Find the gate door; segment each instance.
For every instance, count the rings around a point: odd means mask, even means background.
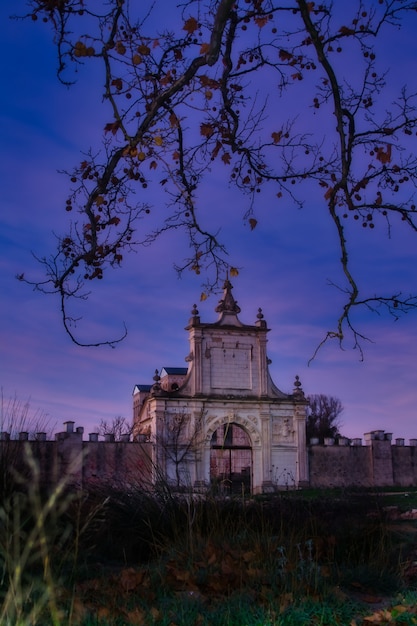
[[[251,489],[252,457],[252,449],[250,444],[250,440],[246,432],[237,423],[228,423],[221,426],[214,432],[211,440],[210,463],[210,478],[212,486],[218,490],[221,494],[240,493],[250,493]]]

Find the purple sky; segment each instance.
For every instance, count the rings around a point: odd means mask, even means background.
[[[48,414],[58,429],[70,418],[90,432],[104,419],[110,420],[119,414],[131,418],[131,392],[136,383],[151,383],[154,370],[167,366],[184,366],[188,350],[187,325],[193,303],[197,304],[203,321],[215,321],[216,296],[199,303],[201,288],[200,278],[188,272],[179,280],[172,266],[187,254],[185,238],[175,233],[125,259],[123,267],[100,282],[85,308],[82,331],[87,339],[109,339],[121,333],[124,320],[130,334],[117,348],[77,348],[63,331],[56,299],[37,293],[14,278],[23,271],[29,279],[41,278],[40,269],[32,254],[47,255],[55,248],[54,232],[63,232],[67,215],[63,209],[68,189],[66,178],[57,171],[72,168],[91,145],[99,146],[101,131],[109,117],[101,105],[99,76],[80,73],[79,82],[69,90],[58,83],[55,74],[55,59],[48,32],[39,24],[7,20],[13,3],[13,11],[25,10],[23,0],[0,4],[4,51],[0,61],[3,87],[0,108],[1,185],[0,276],[2,297],[0,311],[0,385],[5,399],[15,395]],[[339,397],[344,406],[342,433],[352,438],[374,429],[384,429],[399,437],[417,437],[417,313],[409,314],[396,323],[392,318],[362,312],[357,318],[362,332],[375,341],[365,345],[365,361],[361,364],[357,351],[339,349],[335,343],[325,347],[309,367],[307,362],[327,330],[333,326],[342,301],[340,293],[326,283],[340,278],[337,244],[332,225],[314,204],[278,212],[274,208],[274,193],[266,191],[259,209],[257,228],[251,233],[238,214],[225,208],[239,207],[242,200],[215,171],[212,186],[201,195],[201,210],[209,213],[213,222],[222,215],[222,240],[227,244],[233,264],[241,268],[240,275],[232,280],[235,296],[241,307],[240,321],[253,324],[260,306],[270,327],[269,352],[273,380],[283,391],[292,392],[295,374],[299,375],[306,394],[323,393]],[[352,226],[352,256],[364,284],[372,278],[376,286],[394,285],[406,292],[417,291],[416,239],[399,224],[388,241],[383,228],[363,231]],[[412,92],[417,53],[416,18],[394,40],[387,42],[387,59],[396,87],[406,83]]]

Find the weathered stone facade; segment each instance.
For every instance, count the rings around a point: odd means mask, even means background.
[[[307,403],[297,376],[292,394],[285,394],[276,387],[269,373],[267,351],[267,325],[260,308],[254,325],[243,324],[238,317],[240,310],[232,294],[232,285],[226,279],[223,296],[216,309],[219,318],[213,323],[202,322],[195,306],[188,327],[190,350],[187,358],[188,368],[163,368],[161,377],[157,372],[152,386],[137,385],[134,390],[134,437],[152,442],[154,448],[153,459],[156,481],[160,478],[180,486],[205,488],[216,483],[239,488],[243,485],[255,493],[270,490],[277,486],[295,487],[308,484],[308,473],[305,434],[306,407]]]

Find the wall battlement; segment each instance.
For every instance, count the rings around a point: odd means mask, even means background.
[[[126,488],[137,485],[143,488],[151,485],[152,474],[151,459],[151,443],[131,441],[129,436],[122,436],[120,441],[115,441],[114,435],[105,435],[103,440],[99,440],[98,433],[90,433],[88,441],[83,440],[84,428],[80,427],[74,428],[74,421],[64,422],[66,430],[56,433],[53,440],[47,440],[46,433],[36,433],[32,440],[27,432],[18,433],[15,439],[6,432],[0,432],[0,462],[14,469],[24,477],[30,470],[30,460],[31,456],[37,465],[41,486],[52,487],[64,478],[69,486],[80,488],[94,485],[103,484]]]
[[[110,485],[120,488],[130,488],[136,486],[147,488],[151,486],[153,477],[152,459],[152,442],[140,440],[132,441],[128,435],[122,436],[122,441],[115,441],[113,434],[105,435],[100,441],[97,433],[90,433],[87,441],[83,439],[84,431],[82,427],[74,428],[74,422],[66,422],[64,431],[56,433],[53,440],[47,440],[45,433],[37,433],[32,440],[26,432],[18,433],[15,438],[4,432],[0,432],[0,459],[12,463],[14,468],[21,473],[27,471],[27,459],[30,452],[38,464],[40,481],[45,486],[52,486],[66,476],[69,485],[81,488],[102,484]],[[392,435],[383,431],[374,431],[364,434],[363,440],[342,438],[336,441],[327,439],[323,445],[313,441],[308,446],[309,486],[319,488],[344,487],[386,487],[393,486],[408,487],[417,486],[417,439],[410,439],[408,446],[402,438],[392,439]]]
[[[321,445],[315,441],[310,443],[308,448],[310,487],[381,487],[395,486],[406,487],[417,486],[417,439],[410,439],[407,447],[403,438],[398,438],[392,443],[392,434],[381,430],[364,433],[364,446],[361,439],[350,440],[342,438],[337,441],[328,439]]]

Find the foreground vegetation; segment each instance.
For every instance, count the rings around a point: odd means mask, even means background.
[[[31,467],[35,480],[14,484],[9,493],[5,492],[0,509],[0,624],[14,625],[39,624],[96,626],[157,624],[166,626],[243,625],[250,626],[320,624],[417,624],[417,595],[414,591],[417,577],[416,520],[400,514],[417,506],[417,493],[313,492],[286,492],[265,497],[229,499],[176,497],[164,487],[151,495],[136,488],[127,493],[103,487],[80,493],[61,483],[52,493],[44,493],[36,480],[36,467]]]

